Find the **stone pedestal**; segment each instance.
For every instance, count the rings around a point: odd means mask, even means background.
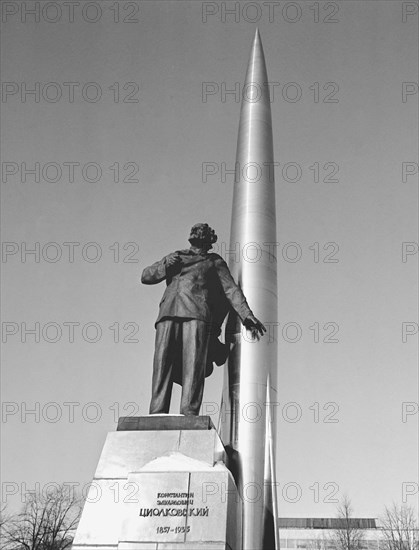
[[[124,417],[119,420],[117,431],[108,434],[86,501],[72,548],[78,550],[241,550],[241,502],[232,476],[225,464],[226,456],[222,443],[209,417],[164,416]]]

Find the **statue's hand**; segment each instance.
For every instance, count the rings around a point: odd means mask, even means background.
[[[169,267],[177,267],[181,262],[181,258],[179,254],[177,253],[170,253],[166,258],[166,266]]]
[[[252,315],[249,315],[244,321],[243,323],[246,328],[246,329],[251,331],[253,337],[258,339],[258,341],[261,335],[262,337],[265,331],[266,333],[266,329],[265,327],[257,318]]]

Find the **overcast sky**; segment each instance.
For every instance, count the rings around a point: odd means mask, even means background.
[[[229,240],[233,176],[223,171],[234,168],[241,90],[256,25],[260,28],[272,94],[278,225],[279,329],[277,468],[280,516],[335,516],[335,503],[345,492],[351,497],[356,516],[376,517],[393,501],[418,506],[418,311],[417,307],[418,209],[418,11],[415,2],[386,1],[294,2],[121,2],[2,2],[2,112],[3,370],[2,463],[3,499],[18,507],[21,492],[52,482],[87,484],[92,478],[107,432],[115,429],[118,416],[147,414],[150,396],[155,319],[164,286],[147,287],[138,282],[143,268],[175,249],[186,247],[191,225],[203,221],[217,229],[221,253]],[[223,371],[217,367],[206,385],[202,413],[215,411],[220,401]],[[171,412],[178,413],[179,393],[176,389]]]

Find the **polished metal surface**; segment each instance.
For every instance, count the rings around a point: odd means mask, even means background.
[[[231,455],[233,467],[244,502],[243,519],[243,550],[273,550],[278,548],[276,525],[277,505],[275,485],[275,407],[270,404],[276,402],[277,374],[277,343],[276,339],[277,307],[277,264],[275,254],[277,237],[272,128],[268,81],[263,50],[259,34],[256,30],[244,85],[237,144],[236,169],[232,214],[229,266],[231,273],[242,289],[254,313],[269,330],[259,341],[254,341],[237,319],[230,316],[227,328],[232,345],[224,387],[220,420],[222,438]]]

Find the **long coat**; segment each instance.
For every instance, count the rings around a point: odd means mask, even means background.
[[[145,284],[156,284],[166,279],[166,289],[159,305],[159,313],[155,324],[164,319],[177,318],[202,320],[206,323],[211,334],[206,372],[207,377],[212,371],[212,364],[221,344],[218,339],[221,325],[230,308],[235,310],[242,322],[252,313],[240,288],[235,282],[224,259],[217,254],[192,248],[175,251],[181,258],[181,263],[178,267],[166,266],[167,256],[143,270],[141,282]]]

